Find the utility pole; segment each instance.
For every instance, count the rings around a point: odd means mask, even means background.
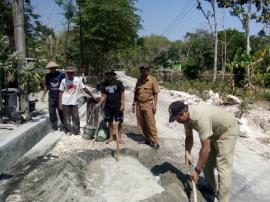
[[[14,23],[14,28],[15,44],[16,50],[19,54],[19,60],[17,66],[17,79],[18,83],[19,99],[19,109],[22,114],[22,118],[25,120],[29,119],[29,111],[28,96],[27,94],[23,83],[21,73],[22,75],[24,65],[26,64],[26,56],[25,41],[24,20],[24,4],[23,0],[12,0],[12,7]]]

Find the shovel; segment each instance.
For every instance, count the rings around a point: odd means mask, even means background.
[[[119,139],[118,128],[118,124],[116,124],[117,127],[115,131],[116,131],[116,161],[119,161],[120,152],[119,151]]]

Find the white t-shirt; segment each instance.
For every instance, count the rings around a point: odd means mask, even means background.
[[[69,78],[64,78],[61,82],[59,89],[61,91],[63,91],[62,102],[63,105],[78,105],[78,100],[80,92],[80,88],[81,89],[85,88],[85,86],[82,81],[79,77],[74,77],[74,79],[72,80],[67,79]]]

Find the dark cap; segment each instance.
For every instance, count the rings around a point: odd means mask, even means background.
[[[171,103],[169,107],[169,113],[170,117],[169,118],[169,122],[174,122],[177,118],[177,117],[179,114],[186,106],[183,102],[179,101],[174,101],[176,102]]]
[[[115,74],[114,69],[113,71],[112,69],[107,71],[103,74],[107,75],[112,74],[110,75],[116,76],[116,72]]]
[[[70,66],[66,68],[65,71],[68,72],[76,72],[76,71],[75,67]]]
[[[149,70],[150,69],[149,65],[145,64],[141,64],[143,65],[140,65],[139,69],[144,69]]]

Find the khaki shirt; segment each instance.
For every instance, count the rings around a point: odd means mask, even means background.
[[[213,141],[217,139],[223,134],[225,134],[228,130],[232,128],[238,124],[236,119],[234,115],[226,110],[226,109],[212,105],[202,104],[198,104],[200,105],[189,105],[189,109],[190,119],[187,123],[184,124],[186,132],[186,134],[190,134],[190,130],[194,129],[195,130],[199,133],[199,138],[202,140],[209,138]]]
[[[137,81],[135,88],[135,92],[134,96],[135,101],[139,103],[140,105],[144,103],[150,103],[153,101],[154,95],[155,94],[159,93],[160,91],[157,81],[153,76],[149,76],[145,79],[139,78]]]

